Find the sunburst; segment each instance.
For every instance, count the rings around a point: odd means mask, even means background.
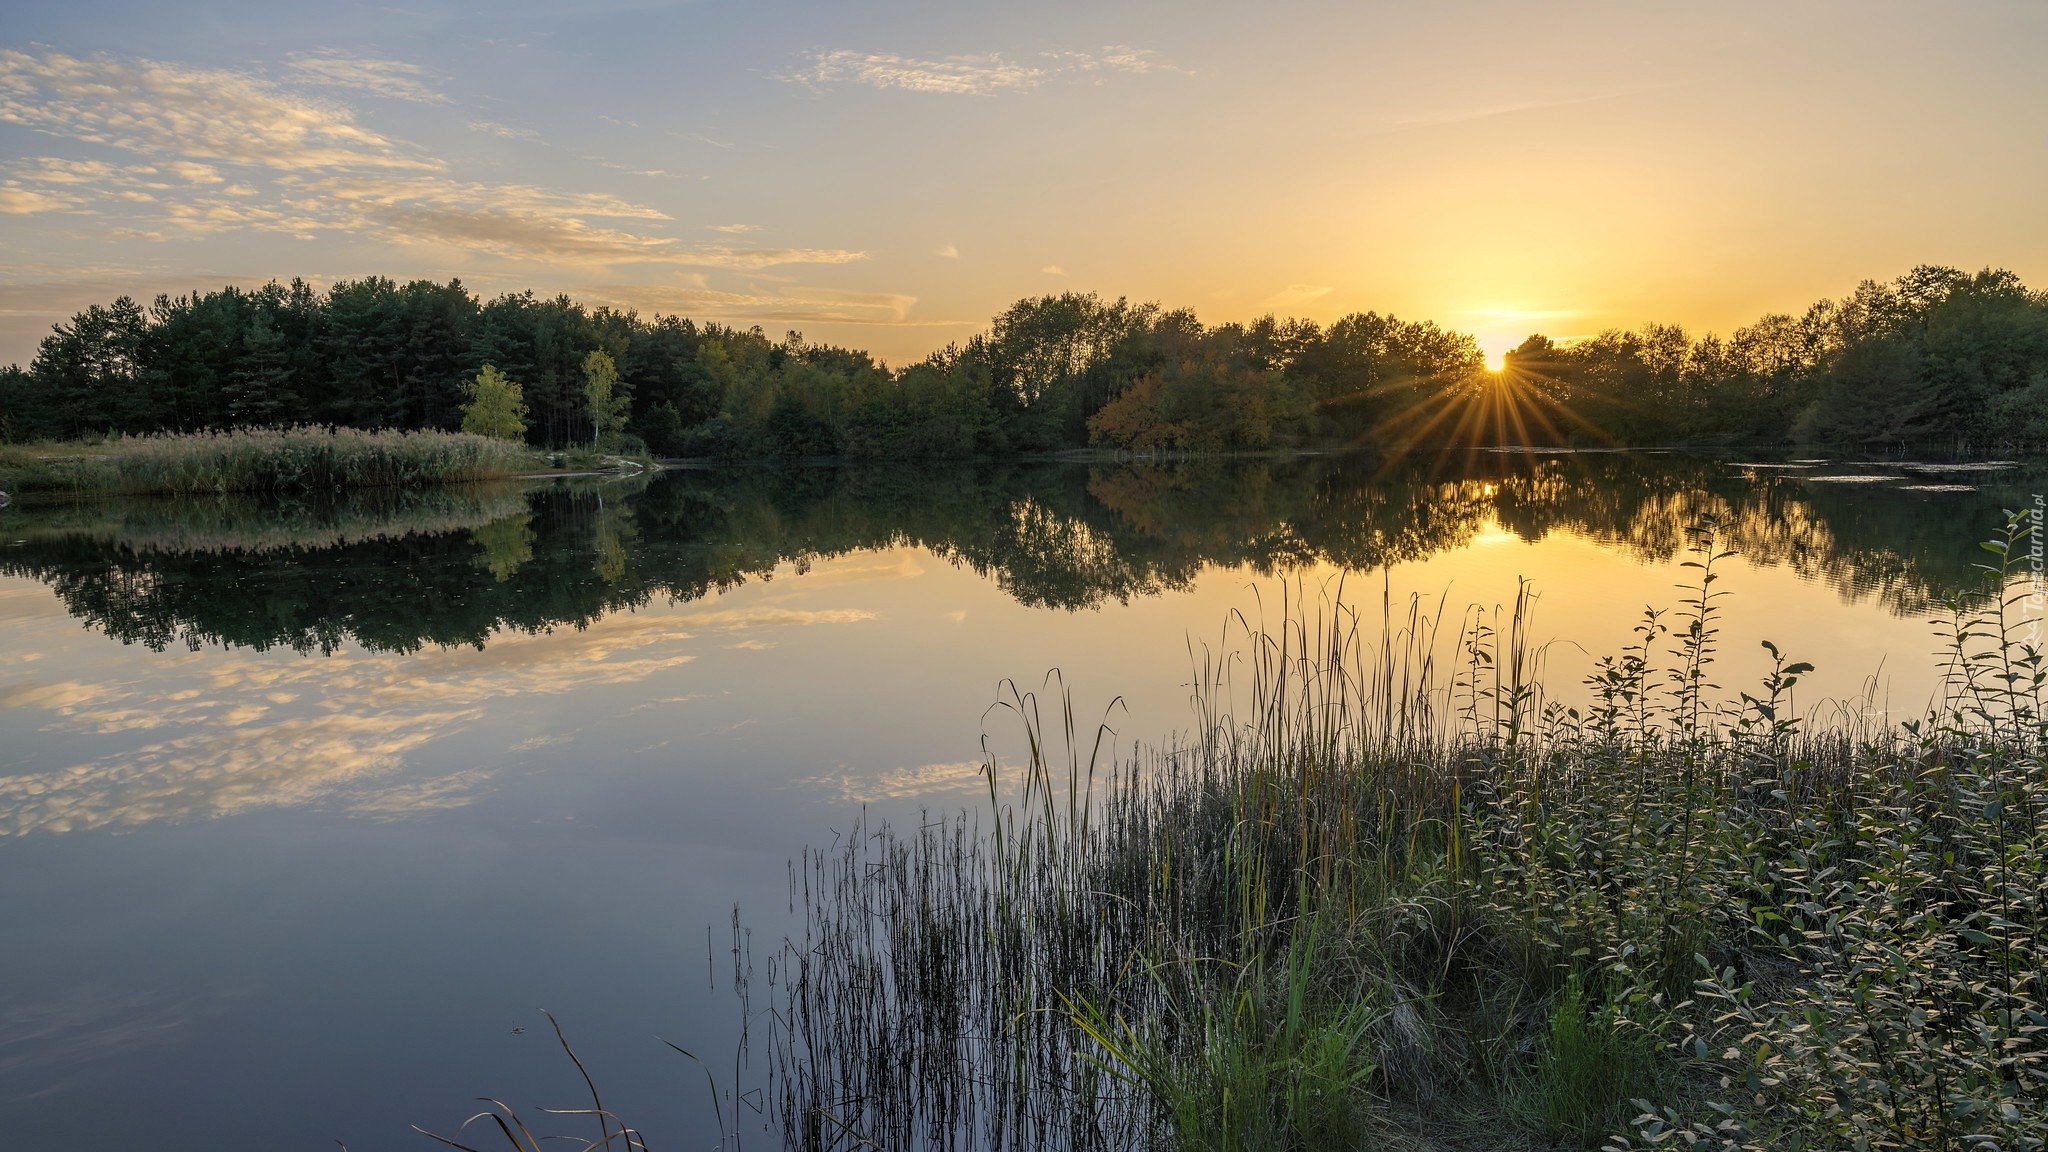
[[[1447,448],[1516,447],[1561,447],[1576,443],[1614,444],[1614,437],[1571,408],[1563,380],[1506,359],[1499,370],[1476,369],[1443,386],[1423,389],[1404,405],[1387,412],[1377,422],[1375,438],[1388,447],[1389,465],[1412,453]]]

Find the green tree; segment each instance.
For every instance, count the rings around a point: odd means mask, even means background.
[[[589,353],[582,362],[585,383],[583,389],[588,415],[593,427],[593,447],[602,447],[613,441],[624,428],[630,411],[630,395],[614,395],[620,391],[618,372],[610,353],[600,350]]]
[[[521,386],[494,366],[486,364],[476,378],[465,385],[464,391],[469,400],[463,407],[462,431],[504,440],[524,442],[528,410],[523,398]]]

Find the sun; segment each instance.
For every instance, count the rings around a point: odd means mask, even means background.
[[[1505,352],[1489,351],[1484,352],[1484,359],[1486,371],[1497,374],[1505,371]]]

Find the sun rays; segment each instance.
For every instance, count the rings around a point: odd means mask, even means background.
[[[1383,390],[1383,399],[1391,401],[1375,424],[1375,438],[1388,448],[1390,462],[1416,452],[1453,448],[1608,446],[1615,439],[1572,406],[1570,390],[1560,378],[1518,364],[1508,356],[1500,369],[1476,368],[1445,384],[1408,380]]]

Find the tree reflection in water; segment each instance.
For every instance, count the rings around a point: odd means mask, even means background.
[[[2028,472],[1975,474],[1973,487],[1916,484],[1895,468],[1884,482],[1848,484],[1812,479],[1812,470],[1757,467],[1673,454],[1479,452],[1385,462],[1368,456],[1204,460],[1161,464],[684,470],[628,482],[560,481],[533,487],[360,494],[333,502],[282,504],[246,499],[123,502],[9,511],[1,521],[0,572],[46,581],[73,615],[114,638],[151,647],[223,645],[328,652],[349,641],[372,651],[408,652],[432,645],[484,645],[496,629],[531,632],[576,625],[658,598],[693,601],[776,571],[866,549],[914,545],[991,579],[1022,604],[1073,612],[1185,587],[1211,565],[1277,573],[1316,563],[1366,571],[1459,548],[1494,526],[1528,542],[1567,532],[1644,561],[1667,561],[1683,547],[1685,527],[1711,514],[1730,545],[1755,564],[1779,565],[1900,614],[1919,612],[1977,580],[1975,543],[2028,498]]]

